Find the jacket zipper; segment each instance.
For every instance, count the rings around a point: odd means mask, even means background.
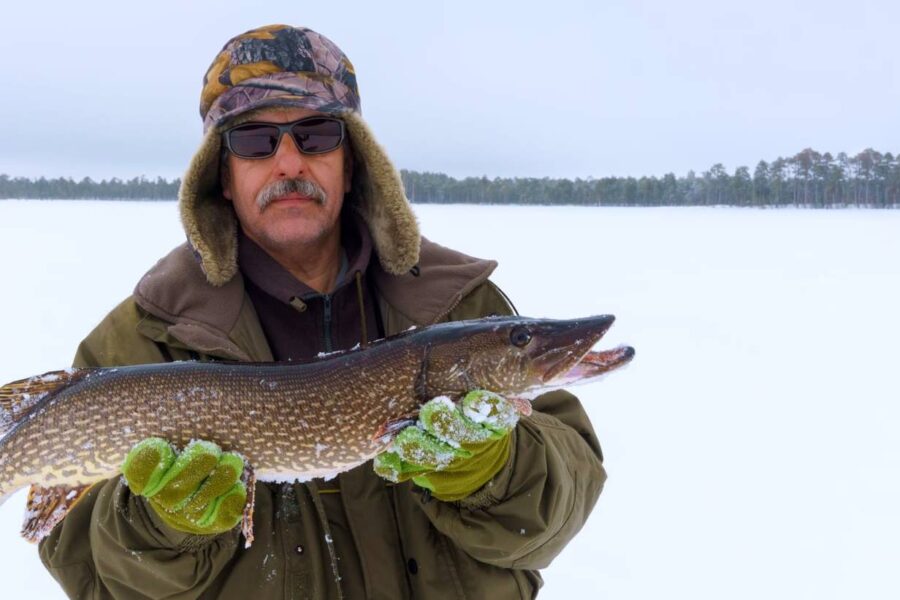
[[[322,296],[323,300],[323,323],[324,345],[325,352],[332,352],[332,338],[331,334],[332,316],[332,297],[329,293]]]

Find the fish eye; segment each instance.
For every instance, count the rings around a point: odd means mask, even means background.
[[[532,340],[532,336],[529,330],[524,327],[515,327],[510,334],[510,340],[512,344],[518,347],[524,347]]]

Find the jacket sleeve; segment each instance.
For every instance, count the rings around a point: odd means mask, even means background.
[[[508,464],[488,484],[471,496],[455,503],[432,501],[421,505],[435,528],[449,538],[462,550],[478,561],[504,568],[529,569],[544,569],[583,526],[600,494],[606,479],[601,449],[589,420],[578,399],[567,391],[554,391],[534,399],[532,416],[521,419],[513,433],[513,449]],[[488,288],[474,292],[479,296],[472,301],[476,311],[489,310],[480,314],[459,316],[465,318],[487,314],[507,314],[510,308],[502,313],[497,304],[506,298],[490,283]]]
[[[40,544],[39,550],[41,561],[71,598],[157,598],[178,599],[197,598],[227,566],[237,550],[238,535],[236,530],[217,536],[195,536],[182,533],[166,526],[145,503],[143,499],[132,495],[119,477],[96,484]],[[115,366],[145,362],[161,362],[165,359],[154,343],[139,335],[135,328],[141,317],[139,309],[127,300],[115,309],[79,346],[74,363],[76,367]]]

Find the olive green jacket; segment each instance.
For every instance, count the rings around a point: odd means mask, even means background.
[[[40,558],[70,597],[83,599],[206,598],[246,599],[341,598],[427,599],[534,598],[542,582],[537,570],[546,567],[583,525],[599,495],[606,477],[598,442],[578,399],[562,390],[536,399],[533,416],[522,419],[515,429],[510,462],[480,491],[457,503],[446,503],[430,498],[410,482],[394,486],[375,475],[369,462],[328,482],[281,484],[257,483],[254,522],[255,542],[247,549],[237,529],[217,536],[191,536],[168,528],[118,479],[97,484],[40,545]],[[115,366],[195,358],[264,361],[273,359],[240,275],[221,287],[209,286],[187,244],[165,257],[141,280],[132,296],[115,308],[79,346],[74,366]],[[370,272],[387,335],[436,322],[510,313],[513,308],[488,278],[497,263],[464,256],[423,239],[418,271],[400,276],[388,275],[375,264]]]

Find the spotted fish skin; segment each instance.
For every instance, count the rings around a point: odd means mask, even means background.
[[[554,379],[572,370],[613,323],[611,315],[564,321],[501,317],[446,323],[409,331],[355,350],[330,354],[309,363],[241,363],[183,362],[60,371],[8,384],[0,389],[0,501],[28,483],[60,489],[82,487],[116,475],[130,447],[146,437],[159,436],[181,447],[193,439],[209,440],[243,455],[259,480],[303,480],[338,473],[360,465],[386,449],[400,424],[409,424],[423,402],[442,394],[456,399],[471,389],[486,389],[509,395],[532,392],[553,384]],[[624,365],[632,353],[612,361]]]
[[[395,417],[414,411],[418,406],[413,392],[419,361],[409,349],[389,348],[372,358],[364,351],[313,363],[295,365],[265,364],[253,365],[188,362],[77,370],[78,380],[56,393],[47,394],[0,442],[0,496],[29,484],[79,486],[116,475],[130,447],[146,437],[159,436],[181,447],[193,439],[205,439],[242,454],[260,479],[288,477],[303,479],[339,472],[360,464],[384,449],[390,440],[372,439],[378,428]]]

